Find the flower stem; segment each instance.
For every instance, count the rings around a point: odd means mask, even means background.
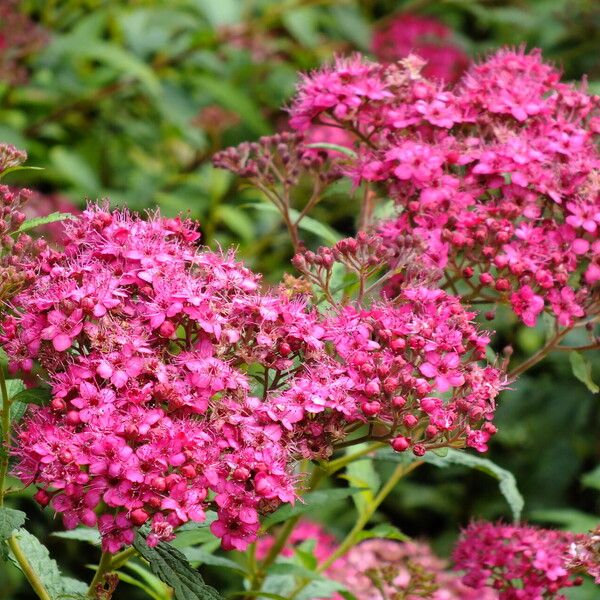
[[[377,509],[393,489],[400,479],[421,465],[424,461],[416,461],[406,465],[402,464],[398,465],[386,483],[373,500],[359,517],[355,525],[335,551],[322,563],[318,567],[317,572],[321,573],[329,568],[335,561],[346,553],[356,542],[357,537],[367,524]],[[293,600],[311,581],[305,578],[296,588],[289,597],[289,600]]]
[[[52,599],[38,575],[31,565],[18,543],[16,536],[14,535],[8,539],[8,544],[23,574],[40,600],[52,600]]]
[[[93,579],[88,589],[87,596],[91,598],[97,598],[97,587],[103,583],[106,574],[112,570],[112,561],[113,555],[108,552],[102,552],[101,559]]]
[[[10,428],[10,398],[9,398],[4,375],[4,369],[0,367],[0,390],[2,397],[2,414],[1,419],[2,435],[2,439],[0,459],[0,508],[4,503],[6,478],[8,470],[10,450],[11,441]]]
[[[2,415],[1,419],[2,431],[2,438],[0,462],[0,509],[4,504],[5,488],[6,478],[8,471],[11,441],[10,422],[10,402],[4,373],[4,369],[0,366],[0,393],[2,397]],[[51,597],[47,590],[25,555],[21,548],[15,535],[12,535],[8,540],[9,547],[22,572],[36,594],[42,600],[51,600]]]

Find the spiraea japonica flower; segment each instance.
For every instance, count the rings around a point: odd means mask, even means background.
[[[391,66],[374,63],[355,55],[303,78],[291,110],[291,126],[303,132],[316,123],[331,122],[352,132],[359,141],[355,143],[356,159],[346,160],[345,171],[357,184],[366,182],[377,187],[397,204],[399,215],[380,224],[379,234],[392,246],[400,236],[408,234],[421,241],[425,260],[440,270],[440,285],[457,290],[469,301],[507,303],[526,325],[533,325],[544,310],[554,315],[560,326],[571,326],[599,309],[595,286],[600,278],[600,189],[598,172],[600,160],[595,140],[599,128],[598,97],[587,93],[585,87],[560,82],[560,72],[543,62],[538,52],[502,50],[481,64],[473,66],[453,88],[424,78],[421,60],[413,56]]]
[[[439,290],[406,287],[401,298],[364,309],[356,304],[321,314],[309,306],[306,295],[262,291],[259,278],[225,253],[216,253],[197,247],[198,233],[189,222],[155,216],[146,221],[132,215],[92,206],[67,226],[65,252],[47,249],[38,261],[36,280],[14,299],[15,314],[4,319],[2,339],[13,369],[29,370],[36,360],[48,375],[53,395],[48,407],[31,408],[18,434],[16,474],[25,482],[38,485],[37,499],[62,513],[66,527],[98,524],[106,550],[113,552],[132,541],[136,526],[150,523],[149,543],[171,538],[174,529],[187,521],[203,521],[207,508],[215,508],[219,518],[210,526],[226,548],[242,549],[256,538],[260,515],[296,498],[296,478],[292,471],[298,458],[327,458],[355,427],[371,423],[396,450],[411,449],[416,454],[444,446],[484,448],[494,429],[490,422],[502,377],[499,370],[481,363],[488,337],[478,331],[456,299]]]
[[[174,528],[190,520],[202,521],[209,505],[217,510],[218,518],[211,527],[226,548],[244,548],[257,534],[259,513],[295,499],[291,466],[295,452],[281,425],[269,416],[268,403],[252,395],[251,368],[275,369],[283,386],[297,357],[319,353],[323,330],[303,300],[258,294],[259,278],[234,261],[231,254],[214,253],[197,248],[198,233],[190,223],[155,217],[146,222],[125,212],[112,213],[94,206],[68,226],[65,252],[46,251],[35,283],[15,299],[16,315],[5,320],[3,337],[13,368],[29,369],[35,359],[48,372],[53,397],[48,407],[31,410],[19,433],[17,474],[27,483],[35,483],[40,489],[36,499],[62,513],[66,527],[98,524],[105,548],[112,552],[132,541],[135,526],[151,523],[150,543],[171,538]]]
[[[570,571],[571,546],[580,537],[567,532],[548,530],[529,526],[509,525],[480,522],[471,524],[463,532],[454,552],[454,559],[457,570],[464,571],[463,583],[478,590],[489,586],[498,591],[500,600],[537,600],[541,598],[565,599],[560,590],[581,584],[581,579],[574,576]]]

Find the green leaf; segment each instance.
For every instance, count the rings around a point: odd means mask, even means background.
[[[95,195],[99,193],[101,186],[96,173],[86,161],[78,154],[61,146],[56,146],[50,150],[50,159],[54,167],[60,174],[65,179],[89,195]]]
[[[246,572],[243,567],[243,566],[232,560],[221,556],[216,556],[201,548],[194,547],[190,548],[186,548],[183,553],[190,563],[195,566],[203,564],[221,567],[236,571],[244,575]]]
[[[9,167],[0,173],[0,179],[3,179],[7,175],[14,172],[23,171],[37,171],[44,170],[44,167],[27,166],[23,166],[19,165],[17,166]]]
[[[222,598],[214,588],[205,584],[199,573],[192,568],[184,555],[178,550],[169,544],[161,542],[154,548],[150,548],[139,531],[134,542],[134,547],[143,558],[148,561],[151,571],[165,583],[174,589],[175,600],[218,600]]]
[[[315,143],[307,144],[306,147],[310,148],[331,150],[339,152],[351,158],[356,158],[357,154],[351,149],[347,147],[331,143],[325,142]]]
[[[115,572],[119,575],[119,580],[123,582],[136,587],[142,590],[150,597],[154,600],[165,600],[169,597],[166,592],[164,595],[159,594],[155,591],[149,586],[129,574],[119,570]],[[166,590],[170,589],[165,586]],[[128,563],[127,567],[131,566]]]
[[[86,527],[78,527],[75,529],[67,531],[52,532],[52,536],[64,539],[81,541],[98,546],[101,542],[101,537],[97,529]]]
[[[529,515],[529,520],[545,523],[549,523],[561,526],[567,530],[577,533],[585,533],[597,527],[598,523],[598,516],[577,510],[565,508],[559,509],[543,509],[532,511]]]
[[[582,476],[581,481],[584,486],[600,490],[600,464],[595,469],[587,473]]]
[[[572,351],[569,356],[572,370],[573,373],[576,378],[586,385],[589,391],[595,394],[600,391],[600,387],[592,380],[592,367],[590,363],[584,355],[576,351]]]
[[[22,551],[32,568],[36,572],[44,586],[53,600],[60,600],[70,598],[78,598],[80,595],[79,590],[83,589],[83,584],[71,578],[63,578],[60,572],[56,561],[50,558],[48,549],[34,536],[24,529],[19,529],[15,535]],[[16,567],[20,569],[20,565],[11,553],[9,557]]]
[[[300,229],[310,232],[322,239],[328,244],[333,245],[342,239],[342,236],[329,226],[308,216],[304,216],[298,225]],[[280,214],[279,210],[273,204],[262,203],[249,203],[248,206],[260,211],[269,212]],[[301,213],[294,209],[289,209],[289,214],[292,221],[296,221]]]
[[[6,381],[7,392],[9,399],[13,398],[19,393],[25,389],[25,386],[23,381],[19,379],[10,379]]]
[[[0,510],[0,541],[6,540],[12,535],[14,531],[18,529],[25,523],[26,515],[24,512],[10,508],[2,507]]]
[[[520,520],[524,504],[524,500],[518,489],[514,475],[509,471],[497,465],[488,459],[449,448],[446,457],[439,456],[431,452],[426,453],[421,460],[440,468],[445,468],[452,465],[458,465],[481,471],[495,478],[499,483],[499,488],[511,509],[515,523]],[[407,462],[411,457],[388,450],[384,450],[377,453],[375,457],[382,460],[389,460],[395,462]]]
[[[263,522],[262,529],[265,530],[276,524],[287,520],[292,517],[300,515],[319,507],[324,506],[349,497],[358,492],[363,490],[360,488],[353,487],[349,488],[334,488],[326,490],[319,490],[307,493],[293,506],[290,504],[286,504],[266,518]]]
[[[380,477],[374,467],[373,461],[367,459],[354,461],[346,467],[344,478],[346,478],[352,486],[366,488],[353,496],[353,500],[360,515],[364,514],[370,503],[372,503],[381,483]],[[347,453],[352,453],[360,450],[366,446],[366,444],[362,444],[347,449]]]
[[[52,398],[51,388],[29,388],[31,389],[26,389],[18,393],[11,398],[11,402],[18,402],[26,404],[34,404],[41,406],[48,402]]]
[[[319,33],[318,14],[317,10],[313,7],[303,7],[292,10],[287,10],[282,15],[282,21],[285,27],[300,44],[309,48],[317,47],[321,41],[321,37]]]
[[[69,213],[54,212],[46,216],[33,218],[28,220],[23,223],[17,231],[19,233],[25,232],[40,226],[61,221],[74,219],[73,215]]]
[[[289,596],[284,597],[278,594],[262,591],[252,591],[248,590],[246,591],[235,592],[228,595],[228,597],[243,597],[247,596],[254,597],[267,598],[275,600],[289,600]]]
[[[170,599],[172,597],[171,590],[168,586],[146,568],[146,566],[134,561],[129,561],[124,567],[135,573],[144,583],[149,588],[160,598]]]
[[[139,59],[133,54],[114,44],[97,40],[90,43],[83,44],[78,50],[77,58],[84,58],[96,60],[104,63],[112,67],[123,74],[134,78],[141,82],[147,89],[150,94],[157,96],[161,91],[161,87],[160,80],[151,68],[144,62]]]
[[[202,12],[212,27],[218,27],[224,25],[230,25],[239,22],[242,17],[242,13],[239,5],[236,0],[219,0],[218,2],[214,0],[192,0],[193,4]]]
[[[388,523],[382,523],[369,530],[364,530],[359,533],[356,538],[357,542],[367,539],[371,539],[376,538],[397,540],[403,542],[410,541],[411,538],[405,534],[396,527]]]

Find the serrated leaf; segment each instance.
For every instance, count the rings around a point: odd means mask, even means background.
[[[421,460],[440,468],[445,468],[452,465],[463,466],[481,471],[495,478],[499,483],[499,489],[509,505],[515,522],[520,520],[524,504],[524,500],[518,489],[514,475],[509,471],[497,465],[491,460],[449,448],[448,453],[444,458],[431,452],[426,453]],[[411,457],[388,450],[382,450],[375,455],[377,459],[387,460],[404,463],[411,460]]]
[[[0,541],[6,540],[18,529],[25,523],[26,515],[24,512],[10,508],[2,507],[0,510]]]
[[[49,550],[34,536],[24,529],[19,529],[15,534],[22,552],[33,569],[38,575],[40,580],[53,600],[60,600],[73,595],[71,591],[72,581],[69,579],[65,582],[61,576],[58,566],[55,560],[50,558]],[[8,555],[17,568],[21,568],[18,562],[12,554]]]
[[[600,387],[592,380],[592,368],[591,364],[584,356],[584,355],[576,351],[571,351],[569,357],[573,374],[580,381],[585,384],[589,391],[596,394],[600,391]]]
[[[306,147],[310,148],[330,150],[336,151],[341,153],[351,158],[356,158],[357,154],[353,150],[348,147],[326,142],[319,142],[315,143],[307,144]]]
[[[161,541],[154,549],[148,546],[142,534],[138,532],[133,546],[143,558],[148,561],[151,571],[165,583],[174,589],[175,600],[218,600],[222,598],[216,590],[205,583],[199,573],[192,568],[184,555],[179,550],[168,544]]]
[[[19,393],[25,389],[25,386],[23,381],[19,379],[7,379],[6,382],[6,386],[9,399],[13,398]]]
[[[41,406],[48,402],[52,396],[50,388],[29,388],[18,393],[10,399],[13,402],[20,402],[26,404],[34,404]]]
[[[348,497],[362,490],[361,488],[352,487],[350,488],[335,488],[327,490],[319,490],[307,493],[302,497],[302,501],[298,501],[295,505],[286,504],[273,513],[263,521],[262,529],[265,530],[276,524],[287,520],[292,517],[300,515],[314,509]]]
[[[62,221],[67,220],[74,219],[73,215],[69,213],[54,212],[49,215],[42,217],[38,217],[25,221],[20,227],[17,231],[17,233],[21,233],[35,228],[44,225]]]
[[[74,540],[86,542],[98,546],[101,542],[101,537],[97,529],[86,527],[78,527],[73,530],[54,532],[50,535],[63,539]]]

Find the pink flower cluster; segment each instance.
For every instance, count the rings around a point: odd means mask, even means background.
[[[421,75],[422,62],[413,56],[395,65],[374,64],[358,56],[337,60],[335,64],[303,78],[291,110],[291,126],[303,132],[314,123],[329,122],[344,127],[359,139],[356,160],[348,160],[346,171],[357,184],[366,181],[379,186],[384,196],[392,197],[400,210],[399,216],[380,225],[379,233],[392,247],[403,233],[413,235],[426,248],[423,258],[445,275],[441,285],[458,287],[467,300],[508,303],[523,322],[531,326],[544,309],[555,315],[560,325],[568,326],[590,313],[597,300],[592,288],[600,279],[600,158],[594,139],[600,128],[598,97],[588,95],[585,89],[561,82],[558,70],[542,62],[539,52],[502,50],[485,62],[470,69],[453,89],[428,80]]]
[[[156,216],[147,221],[128,214],[90,206],[80,218],[67,223],[65,252],[46,250],[40,259],[36,281],[14,299],[15,314],[4,319],[2,339],[12,369],[30,370],[36,360],[48,374],[53,389],[50,406],[31,409],[18,435],[18,477],[40,488],[35,498],[62,513],[66,527],[98,524],[105,548],[112,552],[131,542],[136,526],[151,524],[150,544],[171,537],[174,529],[188,521],[202,521],[207,507],[215,507],[219,518],[210,526],[226,548],[242,549],[256,537],[260,516],[295,498],[293,467],[296,459],[330,456],[338,442],[363,423],[384,426],[394,448],[421,454],[431,447],[468,445],[483,451],[494,428],[489,421],[502,380],[499,370],[480,364],[488,338],[478,332],[457,300],[440,291],[406,288],[399,299],[366,309],[350,306],[327,317],[310,308],[304,295],[260,292],[258,277],[234,261],[232,254],[214,253],[197,247],[198,233],[190,223]]]
[[[434,18],[405,13],[397,15],[375,31],[371,44],[371,50],[379,61],[392,63],[405,58],[412,53],[416,54],[427,62],[423,72],[426,77],[441,80],[452,83],[458,79],[469,65],[470,61],[466,54],[452,39],[452,32],[446,25]]]
[[[447,563],[434,555],[428,544],[421,542],[400,542],[377,538],[362,542],[334,562],[325,572],[327,577],[342,584],[358,600],[379,600],[383,598],[403,598],[407,600],[426,598],[433,600],[496,600],[498,595],[491,589],[475,590],[463,584],[459,576],[447,570]],[[320,564],[328,559],[338,547],[338,542],[317,523],[302,520],[293,531],[281,553],[285,557],[293,557],[295,547],[308,540],[315,542],[314,556]],[[257,543],[257,558],[264,558],[276,539],[271,535],[260,537]],[[342,596],[336,593],[333,600],[341,600]]]
[[[495,524],[482,522],[472,524],[464,531],[454,551],[454,559],[457,569],[465,572],[463,583],[478,590],[490,587],[498,591],[500,600],[536,600],[546,597],[565,599],[559,593],[561,589],[581,584],[581,578],[574,578],[570,572],[571,547],[579,537],[567,532],[548,530],[526,526]]]
[[[155,217],[148,221],[95,207],[87,210],[80,219],[67,226],[68,243],[64,253],[46,251],[35,283],[14,300],[19,312],[3,322],[3,339],[13,368],[30,369],[36,358],[51,377],[52,397],[50,406],[31,410],[18,435],[18,476],[41,487],[35,498],[62,513],[67,528],[82,524],[99,526],[105,549],[114,552],[133,539],[134,527],[150,522],[149,544],[171,537],[174,528],[188,521],[202,521],[209,503],[217,509],[219,519],[210,526],[226,548],[243,548],[256,537],[260,512],[268,512],[282,502],[293,502],[295,496],[290,466],[294,455],[281,425],[269,416],[269,404],[252,395],[253,381],[249,371],[274,370],[284,382],[297,358],[320,350],[322,329],[303,301],[258,294],[259,279],[227,255],[201,251],[196,245],[198,234],[191,223]]]

